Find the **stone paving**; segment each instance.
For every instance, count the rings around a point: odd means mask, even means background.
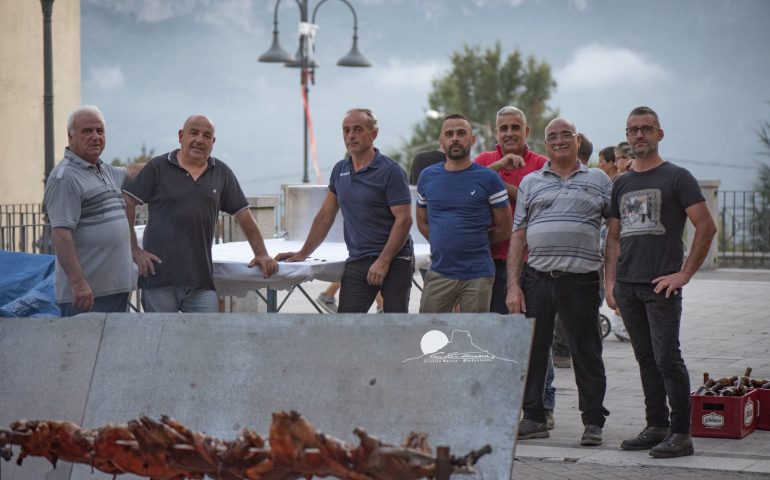
[[[556,369],[557,406],[555,410],[556,428],[547,439],[521,441],[517,443],[514,478],[555,478],[588,479],[623,478],[633,479],[654,476],[660,479],[730,478],[770,478],[770,431],[757,430],[740,440],[694,437],[695,456],[674,459],[652,459],[647,451],[627,452],[619,448],[621,440],[636,435],[644,426],[643,400],[637,365],[629,343],[620,342],[612,334],[605,340],[603,353],[608,377],[608,389],[604,404],[611,412],[604,429],[604,445],[597,447],[580,447],[579,440],[582,430],[572,369]],[[752,367],[754,378],[770,378],[770,270],[722,269],[710,272],[701,272],[683,289],[684,309],[681,333],[682,352],[689,370],[693,388],[702,383],[702,372],[707,371],[714,377],[741,375],[746,367]],[[299,292],[283,307],[287,313],[311,313],[312,308]],[[304,285],[313,299],[325,288],[326,283],[312,282]],[[418,312],[420,291],[413,287],[409,312]]]

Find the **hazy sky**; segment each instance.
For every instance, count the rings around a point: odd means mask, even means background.
[[[353,21],[350,11],[341,1],[330,0],[318,10],[317,56],[320,66],[309,95],[323,184],[344,151],[340,128],[342,116],[351,107],[370,107],[380,118],[380,133],[375,145],[386,151],[397,150],[424,115],[432,79],[448,71],[450,53],[467,45],[487,47],[499,41],[506,56],[516,48],[551,65],[558,86],[549,104],[591,138],[596,150],[624,139],[625,118],[632,107],[648,104],[659,113],[665,137],[660,146],[662,156],[691,170],[698,179],[721,179],[723,189],[749,189],[753,184],[757,162],[764,159],[756,134],[759,122],[770,118],[770,2],[762,0],[644,0],[350,0],[358,13],[360,50],[376,65],[368,69],[336,67],[336,61],[350,50]],[[143,143],[158,154],[178,147],[177,130],[188,115],[202,112],[212,117],[218,129],[214,153],[233,168],[247,194],[276,194],[282,184],[302,181],[302,110],[298,70],[255,61],[271,45],[274,0],[82,0],[82,101],[102,107],[108,123],[106,159],[138,156]],[[285,50],[295,52],[299,14],[295,1],[284,0],[279,10],[280,39]],[[311,164],[310,182],[317,180]]]

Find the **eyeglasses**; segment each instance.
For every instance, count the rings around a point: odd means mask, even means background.
[[[634,137],[641,133],[645,136],[647,136],[651,134],[655,131],[659,129],[659,127],[650,125],[645,125],[641,127],[632,127],[626,128],[626,134],[630,137]]]
[[[553,133],[548,135],[545,139],[547,143],[552,143],[556,142],[560,140],[565,141],[571,140],[572,138],[577,136],[577,134],[573,132],[564,130],[558,133]]]

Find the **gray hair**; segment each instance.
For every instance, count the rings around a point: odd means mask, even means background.
[[[615,148],[615,153],[617,157],[617,151],[628,157],[633,158],[637,158],[634,150],[630,143],[626,141],[621,141]]]
[[[378,121],[374,113],[370,109],[362,108],[352,108],[345,113],[345,117],[346,116],[353,113],[360,113],[367,117],[369,121],[370,128],[374,129],[378,129]]]
[[[68,117],[67,122],[67,132],[72,133],[74,129],[74,124],[77,118],[82,114],[86,113],[90,113],[96,115],[100,120],[105,127],[106,125],[103,114],[98,107],[91,105],[83,105],[71,111]]]
[[[525,126],[527,122],[526,116],[522,110],[516,107],[512,106],[504,106],[498,111],[496,117],[496,121],[501,115],[515,114],[520,116],[523,119]]]

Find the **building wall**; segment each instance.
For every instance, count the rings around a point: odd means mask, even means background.
[[[0,102],[0,204],[19,203],[38,203],[42,201],[44,168],[44,126],[43,17],[40,0],[0,0]],[[66,120],[68,113],[80,103],[81,66],[80,49],[80,0],[55,0],[53,6],[52,36],[53,40],[54,146],[54,163],[58,162],[67,143]]]

